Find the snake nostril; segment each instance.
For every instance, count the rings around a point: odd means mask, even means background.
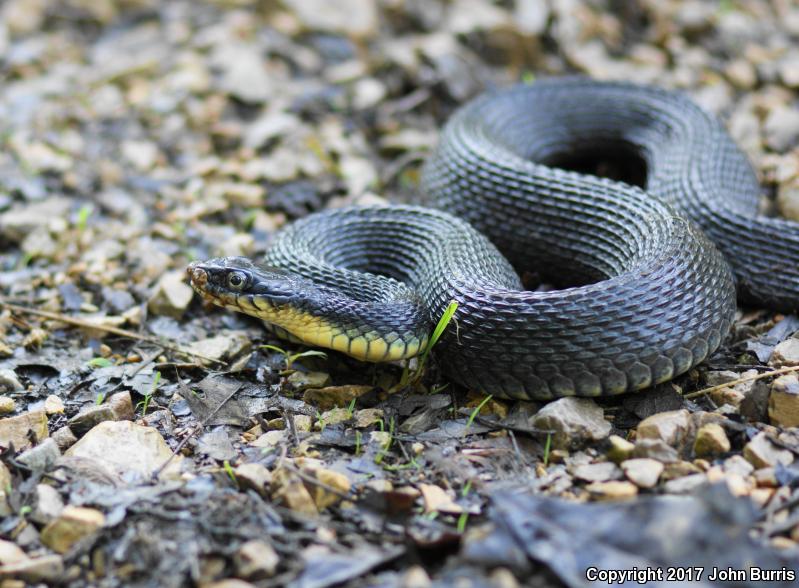
[[[200,287],[204,286],[208,280],[208,276],[205,270],[198,267],[192,267],[190,266],[187,270],[191,281],[193,285]]]

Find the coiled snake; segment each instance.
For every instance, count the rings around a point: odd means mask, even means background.
[[[338,209],[314,214],[290,225],[277,236],[263,263],[239,258],[218,258],[189,266],[192,285],[209,301],[262,318],[308,344],[333,348],[362,359],[381,361],[413,356],[426,345],[428,333],[453,299],[459,306],[435,351],[447,376],[472,389],[505,397],[545,399],[570,395],[597,396],[641,389],[682,374],[714,352],[728,332],[735,316],[736,279],[740,298],[785,311],[799,307],[799,226],[787,220],[757,216],[759,186],[750,165],[718,121],[678,93],[637,85],[568,78],[545,80],[485,94],[459,109],[445,127],[438,147],[425,164],[420,190],[428,206],[394,206]],[[638,173],[643,188],[574,171],[584,162],[610,158]],[[556,291],[525,291],[514,267],[563,287]]]

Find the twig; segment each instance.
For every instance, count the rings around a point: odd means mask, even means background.
[[[106,325],[99,325],[76,317],[72,317],[58,313],[25,307],[13,304],[0,300],[0,306],[4,306],[13,312],[23,313],[61,322],[74,326],[87,329],[97,330],[128,338],[146,342],[163,347],[165,349],[187,356],[194,357],[221,365],[225,365],[225,362],[186,350],[172,343],[163,341],[155,337],[144,335],[128,330]]]
[[[799,371],[799,366],[790,366],[767,372],[743,377],[721,384],[683,395],[683,398],[691,399],[729,387],[748,382],[793,372]]]
[[[187,442],[203,429],[205,426],[230,399],[241,389],[242,385],[240,383],[233,391],[196,426],[193,431],[186,436],[178,445],[167,460],[157,469],[153,473],[151,477],[154,482],[169,464],[178,452],[185,446]]]

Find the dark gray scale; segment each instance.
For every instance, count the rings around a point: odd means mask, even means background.
[[[745,296],[783,308],[795,308],[799,297],[799,229],[771,219],[756,218],[757,183],[746,161],[717,122],[678,94],[644,87],[579,79],[543,80],[480,97],[458,111],[444,129],[439,146],[426,164],[420,189],[430,204],[447,212],[422,207],[395,206],[327,211],[296,222],[278,237],[266,261],[303,275],[356,301],[371,301],[377,309],[357,326],[385,338],[405,331],[430,330],[452,299],[460,306],[435,352],[451,378],[471,388],[507,397],[547,399],[567,395],[595,396],[636,390],[673,378],[707,358],[728,334],[735,313],[735,287],[728,264],[705,234],[671,207],[680,207],[728,253]],[[610,157],[630,184],[581,173],[598,153]],[[547,292],[525,292],[515,270],[533,270],[564,289]],[[779,278],[761,270],[779,263],[791,265]],[[773,244],[776,233],[786,234],[786,243]],[[752,241],[742,246],[740,236],[749,234]]]

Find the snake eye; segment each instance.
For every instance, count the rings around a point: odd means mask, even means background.
[[[227,280],[228,287],[233,290],[240,290],[244,287],[247,282],[247,276],[242,272],[237,271],[233,271],[228,275]]]

